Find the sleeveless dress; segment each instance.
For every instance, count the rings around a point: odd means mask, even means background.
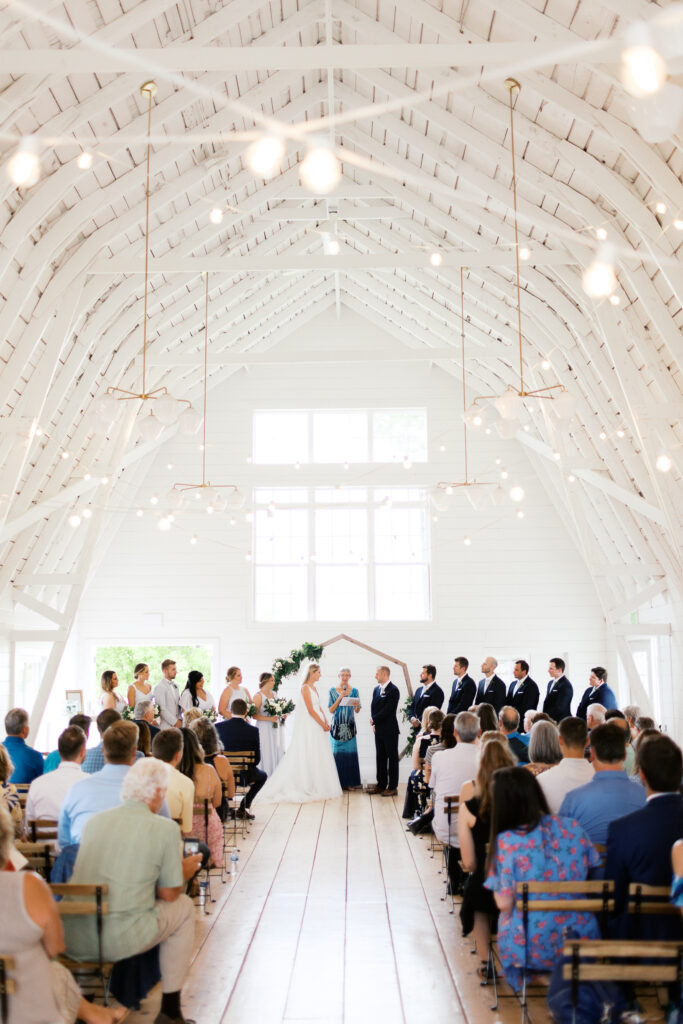
[[[206,699],[197,696],[198,703],[197,708],[203,712],[210,709],[216,710],[215,702],[210,691],[206,690]],[[186,711],[193,707],[192,700],[192,696],[190,690],[186,688],[182,692],[180,696],[180,707]]]
[[[278,802],[301,803],[332,799],[343,795],[328,735],[305,708],[302,685],[301,692],[301,704],[294,716],[294,726],[290,745],[275,771],[255,798],[255,803],[274,803]],[[323,720],[328,720],[315,688],[309,687],[313,708]]]
[[[111,691],[112,695],[114,698],[115,702],[113,710],[117,711],[121,715],[124,709],[129,706],[127,700],[122,699],[120,695],[117,691]],[[100,704],[103,708],[103,703],[104,693],[100,696]]]
[[[133,684],[135,704],[144,701],[153,701],[153,687],[150,686],[150,689],[148,693],[145,693],[137,688],[134,682]]]
[[[284,755],[284,725],[274,728],[272,722],[254,719],[254,724],[258,727],[261,755],[260,766],[270,777]]]
[[[9,976],[15,981],[15,993],[9,997],[9,1024],[42,1024],[61,1021],[62,1017],[57,1007],[53,992],[51,966],[42,942],[42,929],[29,917],[24,904],[24,872],[0,871],[0,953],[13,956],[15,965]]]
[[[232,692],[228,702],[227,710],[229,711],[231,709],[233,702],[237,699],[241,699],[245,701],[249,706],[250,701],[246,690],[242,687],[238,687],[237,690]]]

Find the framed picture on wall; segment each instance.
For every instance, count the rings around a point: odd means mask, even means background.
[[[83,714],[83,691],[79,690],[66,690],[66,714],[69,718],[76,714]]]

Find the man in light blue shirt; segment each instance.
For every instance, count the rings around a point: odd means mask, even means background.
[[[63,851],[68,845],[79,845],[86,822],[94,815],[101,811],[112,809],[120,805],[123,782],[136,758],[137,752],[138,728],[133,722],[115,721],[107,728],[103,737],[103,754],[106,763],[101,770],[74,784],[68,792],[60,811],[58,826],[58,844]],[[170,818],[167,804],[164,800],[160,814]]]
[[[643,807],[646,801],[646,794],[642,787],[635,785],[623,771],[626,753],[626,733],[613,723],[605,723],[594,728],[590,733],[591,759],[595,772],[591,781],[567,793],[560,807],[559,815],[576,819],[594,843],[605,845],[609,826],[611,822]]]
[[[7,736],[3,744],[9,756],[13,766],[13,772],[8,781],[12,783],[29,783],[43,774],[44,768],[42,755],[26,743],[29,732],[29,717],[27,711],[21,708],[13,708],[8,711],[5,717],[4,723]]]
[[[82,767],[83,771],[88,774],[93,774],[100,771],[105,766],[105,760],[102,739],[107,728],[115,722],[121,721],[121,714],[112,708],[108,708],[100,712],[96,719],[96,723],[101,742],[95,747],[90,748],[86,753],[86,757]]]

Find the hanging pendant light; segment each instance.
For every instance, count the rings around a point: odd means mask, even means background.
[[[245,500],[235,484],[211,484],[206,475],[207,435],[208,344],[209,304],[209,274],[205,272],[205,321],[204,346],[203,416],[190,406],[180,416],[181,429],[185,432],[194,433],[203,425],[202,452],[202,483],[175,483],[167,496],[167,504],[172,508],[180,508],[188,498],[189,511],[204,511],[208,514],[225,510],[227,506],[233,510],[242,506]]]
[[[151,139],[152,105],[158,87],[154,81],[147,81],[140,88],[140,93],[148,101],[146,169],[145,214],[145,252],[142,365],[142,386],[139,392],[131,391],[117,387],[107,387],[105,394],[96,402],[96,411],[102,422],[108,424],[113,420],[118,410],[118,402],[138,399],[141,403],[140,411],[150,414],[141,416],[138,425],[139,436],[144,441],[157,440],[165,426],[174,424],[178,419],[184,405],[186,414],[192,407],[188,399],[174,399],[165,386],[148,391],[146,375],[147,367],[147,342],[149,279],[150,187]],[[147,402],[153,402],[154,406],[147,406]]]
[[[507,423],[515,423],[524,410],[524,399],[531,396],[540,399],[557,400],[565,394],[570,401],[563,404],[564,415],[558,414],[561,418],[570,418],[576,405],[576,399],[569,395],[564,385],[554,384],[529,391],[525,389],[523,351],[522,309],[521,302],[520,263],[521,253],[519,241],[514,128],[514,109],[513,96],[519,92],[521,87],[518,81],[509,77],[504,83],[509,95],[511,152],[515,250],[519,375],[519,388],[510,386],[500,395],[487,395],[475,398],[474,405],[492,400],[502,419],[496,425],[502,436],[514,436],[517,426],[513,432]],[[571,405],[572,413],[566,415]]]

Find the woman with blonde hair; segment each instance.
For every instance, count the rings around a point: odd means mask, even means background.
[[[150,696],[152,689],[152,685],[148,682],[149,676],[149,666],[145,663],[138,663],[134,669],[134,681],[128,688],[127,695],[129,706],[134,708],[136,703],[152,699]]]
[[[112,709],[121,714],[128,703],[121,696],[117,689],[119,681],[116,671],[110,670],[106,670],[102,673],[100,681],[101,691],[100,703],[103,710]]]
[[[337,769],[329,739],[330,725],[316,686],[321,674],[319,665],[311,662],[300,689],[303,705],[294,715],[294,726],[290,745],[284,756],[257,796],[255,801],[265,803],[284,802],[301,803],[331,799],[342,795]]]
[[[233,666],[227,670],[226,677],[226,685],[221,694],[218,707],[218,714],[223,718],[228,720],[231,716],[231,707],[234,700],[239,699],[245,700],[248,707],[252,702],[251,697],[247,689],[242,684],[242,673],[239,667]]]
[[[493,894],[483,887],[485,879],[486,849],[490,831],[491,783],[494,772],[498,769],[515,766],[516,759],[508,744],[488,741],[482,746],[476,779],[467,782],[461,787],[458,820],[458,831],[462,864],[469,874],[465,884],[460,914],[464,935],[474,932],[476,950],[480,960],[478,971],[481,977],[486,977],[491,930],[490,921],[497,919],[497,910]]]

